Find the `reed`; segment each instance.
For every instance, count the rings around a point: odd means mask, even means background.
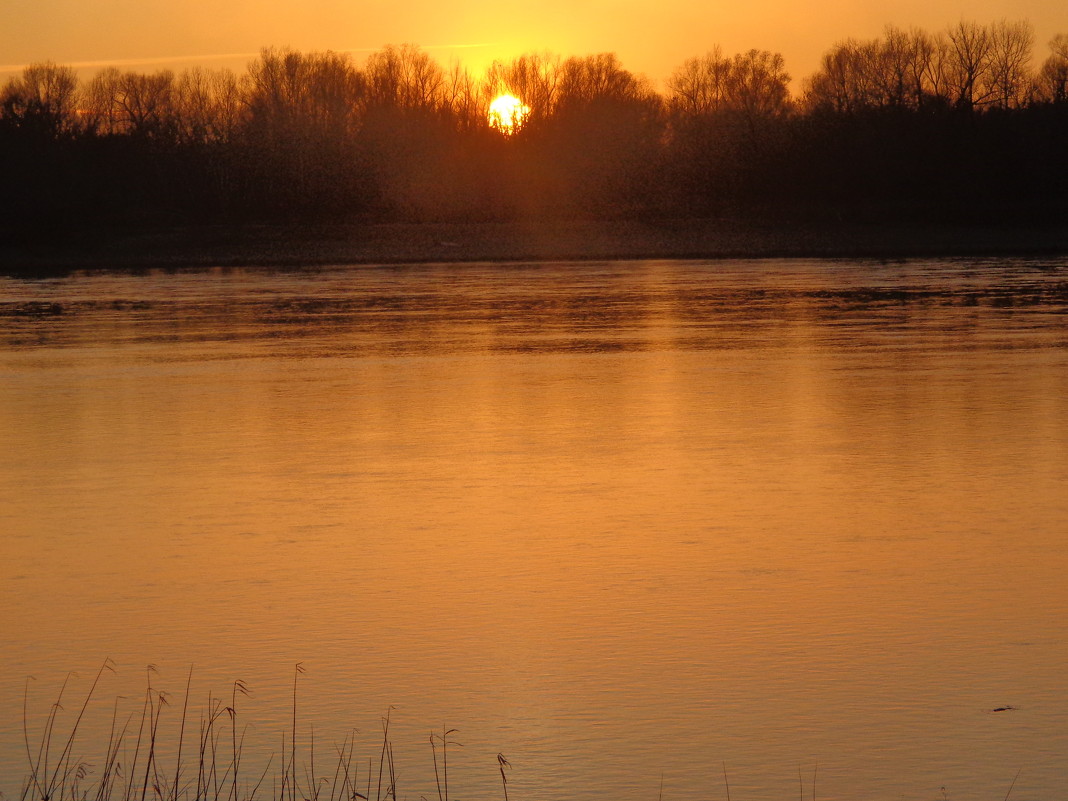
[[[497,758],[501,777],[504,796],[504,801],[509,801],[507,787],[507,777],[504,769],[512,767],[502,753],[498,753]],[[662,801],[663,779],[663,775],[661,775],[660,800]]]
[[[361,793],[355,729],[334,749],[325,771],[316,749],[315,730],[311,728],[306,752],[298,746],[300,676],[307,671],[300,662],[294,666],[290,728],[282,731],[280,754],[268,754],[263,772],[242,770],[246,726],[240,718],[238,698],[252,695],[246,683],[238,678],[230,689],[229,703],[211,694],[199,718],[199,730],[193,743],[190,709],[193,667],[189,669],[179,715],[172,715],[168,694],[154,687],[155,665],[147,665],[144,697],[137,711],[121,719],[118,698],[113,706],[108,734],[99,766],[74,757],[76,742],[103,673],[116,670],[110,658],[102,663],[67,733],[60,734],[60,717],[73,673],[66,676],[37,736],[31,737],[29,715],[29,678],[25,689],[22,716],[24,744],[28,767],[18,801],[257,801],[271,791],[265,801],[398,801],[398,774],[390,733],[391,706],[382,720],[382,734],[376,771],[372,755],[366,761],[366,790]],[[456,731],[444,729],[430,736],[440,801],[449,798],[447,748],[460,745],[448,737]],[[160,744],[166,734],[174,749],[172,763],[161,755]],[[438,748],[440,744],[444,774],[438,775]],[[502,773],[508,762],[498,758]]]

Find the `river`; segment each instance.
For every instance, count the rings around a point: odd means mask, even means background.
[[[333,787],[338,750],[356,728],[355,785],[375,800],[384,718],[388,712],[398,799],[438,798],[429,733],[449,728],[448,794],[462,801],[502,798],[501,753],[511,801],[738,799],[1002,799],[1054,799],[1068,790],[1068,260],[970,259],[928,261],[665,261],[97,272],[37,280],[0,279],[0,551],[5,667],[0,679],[0,791],[13,800],[29,772],[24,723],[34,754],[68,671],[50,759],[54,765],[98,668],[109,659],[71,747],[90,784],[102,774],[113,710],[137,727],[147,684],[168,694],[160,713],[160,772],[171,776],[188,681],[189,743],[213,697],[235,708],[249,784],[266,768],[261,798],[276,793],[296,717],[300,792]]]

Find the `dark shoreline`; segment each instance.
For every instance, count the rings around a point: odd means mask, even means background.
[[[1068,223],[1024,225],[885,223],[745,223],[724,219],[658,220],[654,221],[461,223],[365,223],[301,225],[183,226],[130,230],[105,236],[99,233],[69,234],[47,243],[42,236],[21,242],[0,241],[0,274],[37,278],[79,270],[124,270],[230,267],[290,267],[327,265],[652,259],[856,258],[891,260],[930,257],[1058,256],[1068,254]]]

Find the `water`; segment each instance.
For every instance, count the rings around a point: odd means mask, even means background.
[[[1062,798],[1068,786],[1068,261],[952,260],[896,263],[799,261],[500,264],[82,274],[34,282],[0,278],[0,550],[5,666],[0,682],[0,790],[14,799],[27,772],[21,707],[26,693],[30,740],[36,742],[66,674],[74,670],[57,729],[68,732],[97,667],[111,658],[73,747],[99,773],[113,706],[137,720],[147,678],[171,695],[160,728],[177,727],[190,664],[194,715],[242,679],[253,695],[236,697],[248,765],[265,764],[291,730],[296,663],[299,762],[315,751],[316,773],[333,777],[334,748],[356,727],[360,787],[377,771],[382,716],[389,712],[400,799],[437,798],[429,732],[457,728],[449,755],[449,795],[467,801],[502,797],[496,753],[510,760],[509,798],[525,801],[727,798],[746,799],[943,799],[1002,799],[1012,783],[1014,800]]]

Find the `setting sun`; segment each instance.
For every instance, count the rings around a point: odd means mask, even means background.
[[[522,125],[531,112],[531,108],[512,94],[501,94],[490,103],[488,116],[490,125],[509,135],[515,133]]]

